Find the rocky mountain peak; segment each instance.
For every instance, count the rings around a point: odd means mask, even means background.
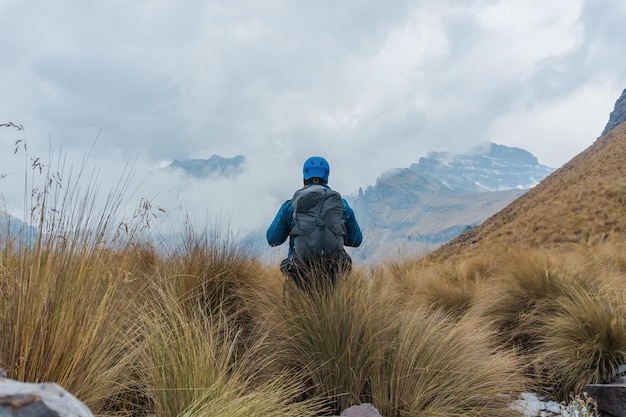
[[[515,189],[526,190],[532,188],[553,171],[553,169],[540,164],[535,156],[523,149],[486,142],[468,154],[454,154],[447,152],[431,152],[409,168],[440,183],[445,187],[453,191],[468,191],[472,192],[499,191]]]
[[[464,256],[470,253],[474,256],[492,251],[496,248],[532,248],[569,250],[576,247],[588,247],[621,244],[625,241],[626,222],[624,170],[624,161],[626,157],[626,123],[622,123],[597,140],[588,148],[550,175],[538,185],[480,224],[441,246],[429,256],[441,259]]]
[[[615,104],[614,109],[610,114],[609,119],[601,135],[603,136],[623,122],[626,121],[626,90],[625,88],[621,95],[617,100]]]
[[[166,168],[175,169],[181,169],[188,175],[198,178],[203,178],[212,176],[227,177],[235,176],[241,170],[246,158],[241,155],[236,156],[232,158],[226,158],[213,154],[209,159],[191,159],[175,160]]]
[[[363,247],[352,255],[360,262],[374,262],[397,250],[407,253],[431,250],[478,224],[536,185],[551,173],[553,169],[539,164],[537,158],[525,150],[486,142],[474,151],[467,154],[456,154],[448,152],[431,152],[409,167],[388,171],[378,178],[375,185],[359,191],[358,195],[351,202],[365,235]]]

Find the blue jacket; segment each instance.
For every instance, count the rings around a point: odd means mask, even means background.
[[[294,210],[290,199],[282,204],[266,233],[267,240],[270,246],[278,246],[285,242],[290,235],[290,232],[294,225],[293,214]],[[362,233],[352,209],[344,198],[342,199],[343,207],[343,211],[342,218],[346,227],[346,234],[344,237],[344,246],[357,247],[362,243]],[[289,240],[289,257],[293,250],[293,242],[291,238]]]

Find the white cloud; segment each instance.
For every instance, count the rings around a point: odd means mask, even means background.
[[[497,2],[479,11],[479,18],[482,24],[494,35],[493,42],[503,60],[514,59],[520,59],[528,63],[547,57],[563,53],[574,47],[580,40],[581,34],[577,24],[584,1],[559,0],[547,2],[540,0],[510,0]]]
[[[598,86],[590,85],[573,92],[570,96],[561,99],[548,102],[528,109],[515,112],[498,119],[492,126],[492,131],[489,137],[489,141],[525,149],[536,155],[545,155],[539,158],[539,163],[552,167],[558,167],[568,161],[588,147],[599,136],[607,121],[613,106],[607,104],[614,101],[613,95],[614,91],[606,86]],[[576,123],[579,119],[586,120],[585,124]]]
[[[79,160],[99,134],[91,160],[102,169],[103,182],[113,182],[124,165],[137,157],[138,177],[165,159],[245,155],[249,171],[232,180],[202,182],[151,171],[139,192],[172,207],[188,204],[197,213],[223,213],[241,228],[265,227],[280,203],[300,184],[300,165],[309,155],[321,154],[331,162],[331,185],[346,194],[373,183],[380,174],[389,169],[408,166],[429,151],[461,152],[484,140],[519,146],[533,152],[544,165],[559,166],[591,144],[602,130],[615,100],[626,85],[625,31],[626,3],[607,0],[550,1],[524,0],[353,2],[290,2],[282,0],[259,2],[186,1],[88,2],[61,0],[57,2],[0,0],[0,91],[0,121],[24,124],[31,154],[46,155],[50,145]],[[0,156],[0,173],[9,172],[0,194],[19,196],[24,163],[5,150]],[[3,147],[11,148],[16,132],[0,131]],[[249,201],[255,201],[254,216],[246,209]]]

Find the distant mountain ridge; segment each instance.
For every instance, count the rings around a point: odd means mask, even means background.
[[[165,168],[170,169],[180,169],[186,174],[196,178],[219,177],[232,177],[237,175],[241,170],[245,161],[245,157],[240,155],[230,158],[226,158],[213,154],[209,159],[175,159]]]
[[[599,138],[588,148],[550,175],[537,186],[486,220],[479,226],[465,232],[428,255],[435,259],[452,259],[473,255],[478,255],[504,248],[519,250],[533,248],[566,250],[584,247],[619,245],[626,243],[626,169],[626,123],[622,123]]]
[[[626,120],[626,89],[624,89],[621,95],[617,100],[615,104],[614,109],[610,114],[609,119],[601,135],[602,136],[606,135],[610,131],[615,128]]]
[[[4,245],[9,237],[18,241],[22,238],[24,243],[30,244],[37,236],[37,229],[25,223],[20,219],[6,213],[0,213],[0,245]]]
[[[523,149],[487,142],[465,154],[456,154],[449,152],[431,152],[406,168],[398,168],[381,174],[374,185],[358,191],[356,195],[343,195],[353,207],[364,234],[364,241],[361,247],[351,252],[355,262],[373,264],[389,258],[390,253],[397,253],[403,256],[422,255],[435,249],[481,223],[535,186],[555,169],[540,164],[535,156]],[[186,174],[197,178],[224,177],[236,176],[244,167],[245,157],[240,155],[233,158],[224,158],[214,154],[210,159],[175,160],[166,168],[183,170]],[[248,237],[255,247],[262,249],[267,247],[263,233],[257,232]]]
[[[536,185],[544,178],[551,173],[554,169],[539,164],[537,158],[527,151],[516,147],[509,147],[492,143],[487,143],[473,153],[464,155],[457,155],[446,152],[431,152],[425,157],[420,158],[418,164],[412,164],[409,168],[420,174],[439,182],[451,190],[475,192],[488,191],[502,191],[514,189],[526,190]]]
[[[407,168],[392,170],[381,175],[374,186],[359,190],[357,197],[348,197],[365,235],[363,248],[353,252],[359,261],[376,262],[389,256],[393,252],[408,255],[428,252],[479,224],[485,219],[498,211],[536,185],[555,169],[540,164],[532,154],[522,149],[487,142],[469,154],[454,154],[447,152],[432,152]]]

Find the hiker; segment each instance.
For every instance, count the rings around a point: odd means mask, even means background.
[[[345,275],[352,270],[352,261],[344,246],[357,247],[362,243],[362,233],[352,209],[341,195],[328,186],[330,168],[328,162],[323,157],[313,156],[306,160],[303,166],[303,177],[304,187],[296,191],[292,199],[283,203],[266,233],[266,237],[270,246],[279,246],[289,238],[289,246],[288,257],[281,262],[280,269],[287,278],[292,280],[301,290],[309,290],[316,285],[334,285],[338,275]]]

